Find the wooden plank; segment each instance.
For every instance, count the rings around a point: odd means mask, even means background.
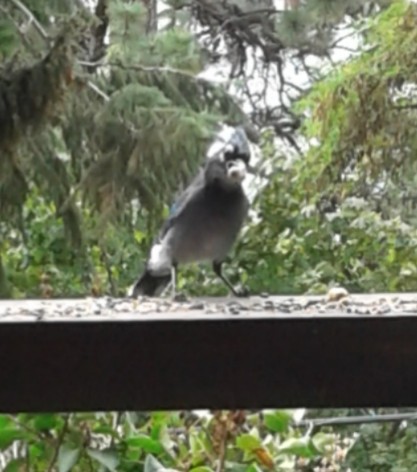
[[[246,314],[242,316],[205,315],[188,312],[162,315],[135,316],[130,313],[117,319],[100,316],[86,319],[31,321],[9,319],[0,323],[0,368],[2,383],[0,391],[0,412],[42,411],[141,410],[211,408],[325,407],[409,406],[415,404],[417,397],[417,318],[416,314],[379,316],[297,314],[289,315]]]

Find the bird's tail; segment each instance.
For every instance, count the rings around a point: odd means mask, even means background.
[[[157,275],[151,274],[148,270],[144,270],[146,271],[142,274],[133,287],[131,294],[132,298],[136,298],[141,295],[146,296],[159,296],[171,280],[171,274]]]

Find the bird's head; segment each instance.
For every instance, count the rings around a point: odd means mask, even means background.
[[[229,144],[223,155],[223,161],[225,165],[226,176],[228,180],[232,183],[240,184],[245,179],[247,172],[247,167],[249,160],[248,155],[245,154],[241,155],[236,147]]]
[[[234,186],[242,183],[246,176],[250,158],[250,149],[248,139],[245,132],[240,126],[236,128],[229,128],[227,139],[216,153],[209,158],[219,162],[219,172],[222,168],[222,174],[221,179],[225,184]]]

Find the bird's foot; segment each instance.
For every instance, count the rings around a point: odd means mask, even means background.
[[[233,294],[237,297],[248,297],[250,296],[250,292],[248,288],[246,286],[240,285],[239,286],[233,287]]]
[[[177,292],[172,296],[172,300],[176,302],[183,303],[188,301],[188,299],[187,295],[183,292]]]

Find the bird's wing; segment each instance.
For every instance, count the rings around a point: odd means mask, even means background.
[[[197,176],[191,183],[180,195],[171,207],[170,214],[164,223],[162,227],[158,236],[158,240],[161,241],[170,229],[175,223],[178,217],[184,210],[187,206],[188,202],[204,187],[204,176],[201,171]]]
[[[170,267],[172,262],[170,252],[170,238],[166,236],[173,227],[179,216],[195,193],[197,189],[196,185],[197,179],[187,187],[171,207],[170,214],[163,224],[151,247],[147,262],[148,269],[155,273],[165,273]]]

